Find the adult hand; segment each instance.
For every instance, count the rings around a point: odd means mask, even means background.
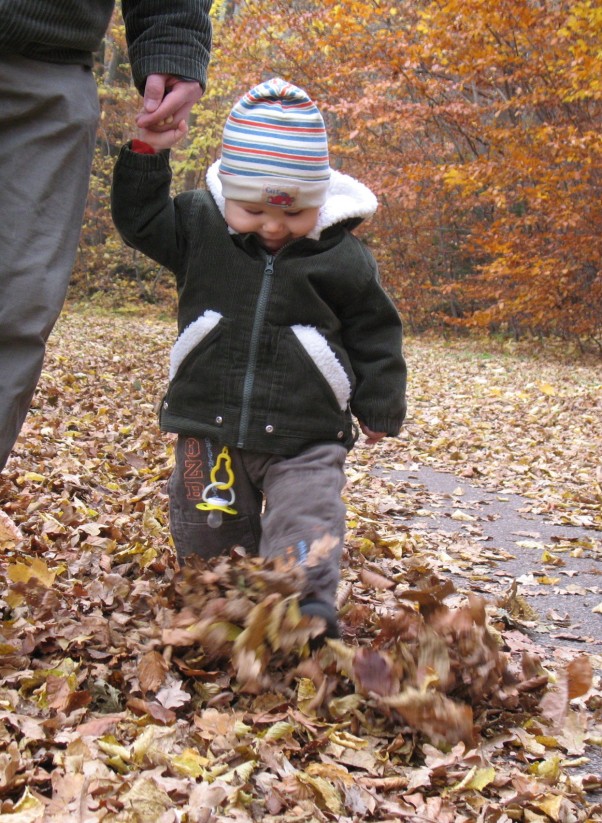
[[[143,110],[136,116],[136,122],[139,128],[156,132],[172,131],[180,127],[174,125],[187,120],[192,107],[202,96],[203,90],[199,82],[183,80],[177,76],[162,74],[151,74],[146,80],[143,105]]]
[[[366,441],[368,445],[374,445],[386,436],[386,432],[373,432],[370,428],[360,421],[358,421],[360,426],[361,430],[367,439]]]

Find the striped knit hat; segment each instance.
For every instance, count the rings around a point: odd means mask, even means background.
[[[279,78],[274,78],[255,87],[245,94],[232,109],[224,127],[219,175],[224,198],[281,206],[285,208],[304,208],[320,206],[325,202],[330,176],[327,137],[323,119],[316,106],[303,90]]]

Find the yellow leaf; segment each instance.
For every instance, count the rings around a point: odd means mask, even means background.
[[[249,760],[229,770],[222,775],[220,779],[227,783],[233,782],[235,780],[240,781],[245,784],[250,778],[257,765],[257,761],[253,760]]]
[[[357,750],[363,749],[368,746],[368,741],[341,730],[334,730],[329,736],[330,741],[341,746]]]
[[[154,515],[151,509],[145,508],[143,515],[143,525],[146,531],[153,535],[158,537],[161,536],[163,528],[162,525]]]
[[[264,740],[271,741],[275,741],[293,733],[295,727],[292,724],[285,721],[281,721],[275,723],[269,727],[264,736]]]
[[[19,562],[12,564],[8,567],[8,578],[14,582],[22,582],[27,583],[33,578],[37,579],[47,588],[53,585],[56,575],[56,571],[50,570],[44,560],[40,558],[33,558],[28,564]]]
[[[210,762],[195,749],[188,748],[170,761],[178,772],[184,775],[195,779],[204,774],[205,768]]]
[[[462,172],[456,168],[449,168],[444,174],[444,179],[445,183],[449,186],[455,186],[463,184],[464,178]]]
[[[456,521],[467,522],[476,522],[477,518],[467,513],[460,510],[454,510],[450,518]]]
[[[24,596],[12,591],[8,591],[4,598],[7,603],[12,609],[16,608],[21,605],[24,601]]]
[[[30,793],[29,789],[26,789],[22,797],[16,804],[12,812],[0,814],[0,823],[37,823],[43,819],[45,808],[44,804]]]
[[[303,783],[309,786],[320,796],[327,807],[333,814],[340,815],[343,810],[343,804],[339,792],[329,781],[322,777],[314,777],[304,772],[297,772],[296,777]]]
[[[27,472],[23,475],[26,480],[33,482],[37,482],[41,483],[45,481],[46,478],[42,475],[38,473],[32,472]]]
[[[557,566],[564,565],[564,561],[560,558],[547,550],[544,550],[541,558],[541,562],[548,564]]]
[[[355,779],[344,766],[333,763],[310,763],[305,772],[313,777],[322,777],[330,781],[338,780],[345,785],[353,785]]]
[[[170,796],[151,779],[143,777],[137,777],[127,791],[122,794],[120,798],[125,806],[124,812],[134,811],[134,819],[148,821],[160,820],[171,805]],[[125,820],[131,820],[130,814],[126,815]]]
[[[236,736],[241,738],[247,735],[253,731],[252,727],[239,720],[235,722],[233,727],[233,731]]]
[[[359,551],[363,554],[369,554],[373,550],[375,545],[373,541],[367,538],[362,538],[359,544]]]
[[[313,713],[310,708],[313,700],[316,698],[317,691],[315,685],[311,679],[307,678],[300,678],[298,683],[297,694],[297,703],[300,710],[305,714],[309,712]]]
[[[158,553],[155,548],[148,548],[140,557],[139,561],[142,568],[145,568],[151,564],[156,558]]]
[[[513,733],[519,742],[521,747],[528,753],[537,757],[542,757],[546,756],[546,751],[545,746],[540,743],[533,735],[521,728],[514,728]]]
[[[556,782],[560,774],[560,758],[557,756],[553,756],[548,759],[534,763],[529,768],[530,773],[534,774],[551,782],[552,784]]]
[[[334,698],[329,702],[328,707],[330,714],[336,719],[345,719],[349,713],[359,708],[363,700],[362,696],[356,693],[338,698]]]
[[[538,742],[547,748],[551,748],[554,749],[559,747],[559,743],[556,737],[549,736],[545,735],[536,735],[535,738]]]
[[[560,820],[560,812],[563,801],[563,796],[559,794],[557,795],[548,795],[541,801],[534,803],[534,805],[555,821]]]
[[[492,767],[487,767],[485,768],[477,769],[475,773],[467,783],[466,788],[480,791],[495,780],[495,769]]]
[[[538,382],[538,387],[543,393],[549,396],[555,396],[557,392],[554,387],[550,384],[545,382]]]
[[[525,540],[521,541],[515,541],[517,546],[528,549],[537,549],[535,550],[543,549],[543,544],[537,541],[533,540]]]
[[[456,791],[473,790],[480,791],[492,782],[495,778],[495,768],[489,767],[479,769],[474,765],[459,783],[451,787],[450,791]]]
[[[117,742],[113,735],[98,739],[97,743],[98,747],[106,754],[113,758],[118,758],[123,761],[127,762],[131,760],[131,755],[129,750],[125,747]]]

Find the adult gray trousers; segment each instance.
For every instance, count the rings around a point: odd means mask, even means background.
[[[46,342],[62,308],[77,250],[88,188],[98,115],[98,103],[96,85],[91,71],[83,66],[55,64],[31,60],[17,55],[0,55],[0,470],[4,467],[26,417],[42,368]]]
[[[176,464],[169,482],[170,528],[179,559],[195,553],[207,559],[224,553],[238,544],[264,558],[279,558],[303,566],[306,582],[302,595],[333,603],[339,578],[340,559],[345,537],[345,508],[341,494],[345,481],[344,466],[347,450],[338,444],[317,444],[292,457],[285,457],[229,448],[234,485],[235,499],[232,505],[238,514],[223,514],[222,523],[217,529],[208,525],[208,512],[197,508],[203,501],[203,492],[211,482],[211,474],[222,448],[211,440],[182,435],[178,437],[176,448]],[[220,460],[215,477],[222,483],[226,482],[225,461]],[[228,501],[231,493],[214,488],[207,497],[218,496]]]

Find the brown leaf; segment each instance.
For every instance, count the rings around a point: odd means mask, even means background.
[[[67,677],[63,677],[50,674],[46,681],[46,696],[49,707],[62,711],[67,704],[71,691]]]
[[[127,701],[127,705],[136,715],[143,715],[147,714],[160,723],[166,725],[170,725],[176,722],[177,717],[174,711],[161,705],[155,701],[148,701],[137,698],[131,698]]]
[[[540,708],[542,715],[552,721],[556,728],[562,728],[567,715],[569,705],[568,688],[567,678],[565,673],[561,673],[559,677],[556,685],[548,690],[540,702]]]
[[[569,662],[567,666],[568,694],[569,700],[582,696],[588,692],[592,685],[593,673],[591,660],[587,655],[582,655]]]
[[[24,540],[24,537],[20,530],[6,513],[0,510],[0,550],[7,548],[10,548]]]
[[[88,691],[77,691],[72,689],[68,678],[50,674],[46,681],[46,696],[49,707],[68,714],[91,703],[92,697]]]
[[[421,732],[436,742],[444,741],[453,745],[461,740],[469,748],[474,745],[473,735],[474,735],[472,710],[469,706],[457,703],[444,695],[434,691],[423,692],[413,688],[408,688],[398,695],[382,698],[385,704],[392,707],[401,714],[405,721],[413,728]]]
[[[408,590],[399,595],[404,598],[418,603],[421,611],[429,612],[440,607],[444,598],[455,592],[455,588],[451,578],[444,582],[425,589],[415,590]]]
[[[104,734],[111,728],[127,716],[124,712],[113,714],[109,714],[89,720],[76,727],[76,731],[83,737],[89,736],[98,737]]]
[[[163,706],[167,708],[177,708],[184,705],[191,700],[190,694],[183,689],[181,681],[175,681],[170,686],[162,688],[156,695],[156,700]]]
[[[353,673],[360,690],[367,694],[372,693],[384,696],[394,693],[398,686],[398,679],[395,677],[390,659],[384,654],[369,648],[361,648],[356,653],[353,659]]]
[[[3,794],[6,790],[13,788],[13,783],[18,772],[22,765],[18,746],[15,741],[11,741],[5,751],[0,754],[0,790]]]
[[[382,575],[372,571],[362,566],[360,573],[360,578],[362,582],[367,588],[384,590],[389,589],[395,586],[394,581],[390,580]]]
[[[162,685],[165,679],[168,669],[167,663],[162,655],[156,651],[150,651],[143,656],[138,665],[138,676],[141,688],[143,692],[151,691],[156,692]]]

